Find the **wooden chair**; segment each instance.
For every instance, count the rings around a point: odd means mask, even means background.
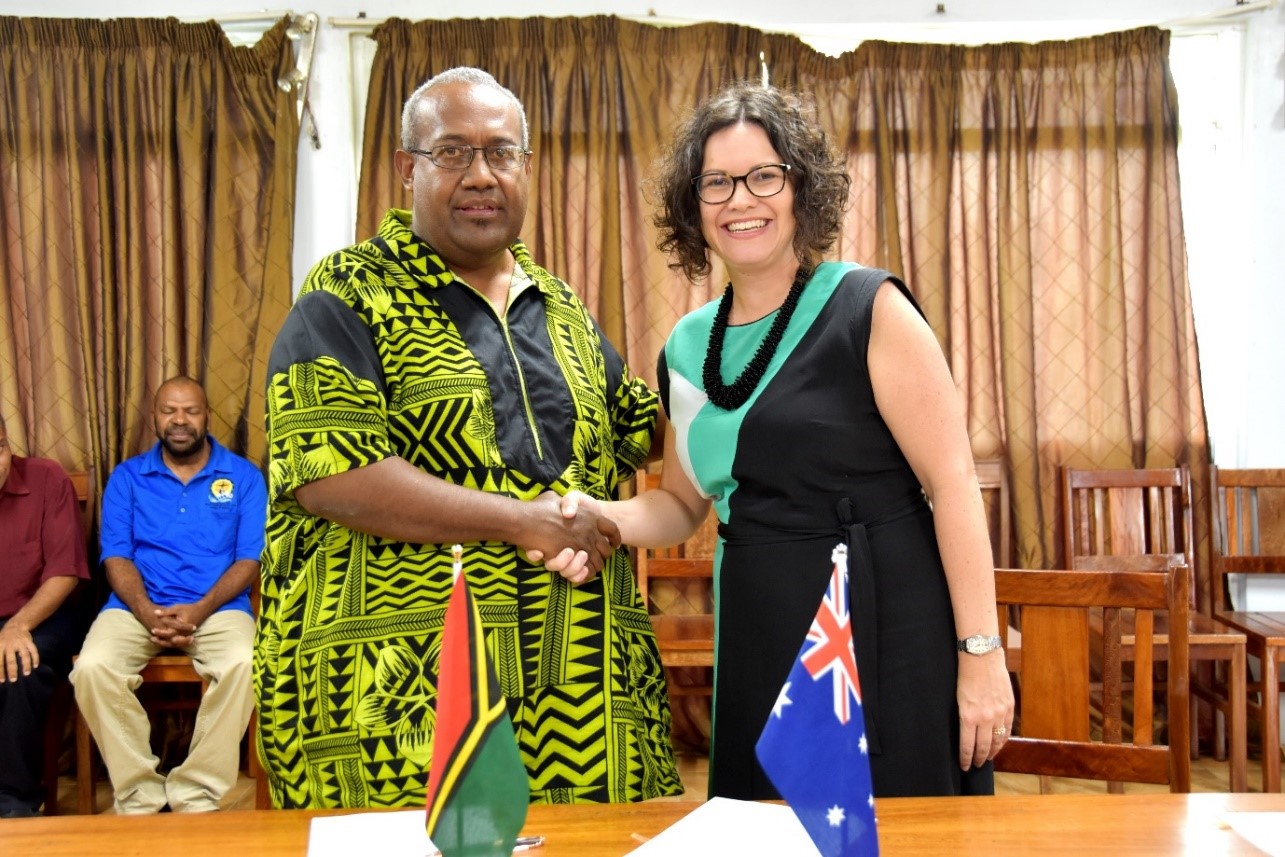
[[[167,650],[152,657],[140,673],[145,687],[169,684],[199,686],[202,697],[208,688],[208,684],[197,671],[190,657],[179,650]],[[95,765],[93,757],[93,736],[83,716],[77,708],[76,715],[76,756],[78,813],[94,815],[97,811],[96,802]],[[247,776],[256,779],[256,808],[269,808],[270,799],[266,786],[266,777],[260,765],[254,738],[257,727],[257,714],[252,710],[247,731]],[[257,581],[251,586],[251,606],[256,616],[259,609],[259,586]]]
[[[996,566],[1004,568],[1012,567],[1012,535],[1010,490],[1004,462],[1000,459],[977,459],[974,464],[986,511]]]
[[[65,734],[73,703],[73,693],[71,684],[65,680],[57,684],[51,697],[45,723],[42,765],[42,788],[44,795],[44,814],[50,816],[57,814],[59,805],[58,790],[59,763]],[[87,541],[90,536],[88,510],[92,473],[88,471],[68,472],[80,508],[82,523],[82,533]],[[78,597],[74,592],[71,598]]]
[[[1003,459],[976,459],[975,469],[984,504],[988,527],[992,543],[993,561],[997,567],[1007,568],[1012,566],[1012,546],[1011,501],[1007,474]],[[1021,634],[1015,623],[1016,615],[1009,615],[1006,635],[1005,654],[1008,671],[1018,677],[1021,669]]]
[[[1185,468],[1121,469],[1084,470],[1063,468],[1063,550],[1066,564],[1076,568],[1088,556],[1183,555],[1190,575],[1193,558],[1189,477]],[[1201,699],[1210,705],[1215,717],[1214,758],[1229,760],[1229,786],[1232,791],[1246,791],[1246,733],[1245,710],[1239,699],[1243,692],[1243,679],[1236,675],[1246,658],[1246,636],[1233,627],[1193,609],[1188,614],[1189,663],[1211,662],[1216,666],[1226,663],[1227,682],[1204,682],[1194,670],[1189,679],[1191,756],[1198,757],[1197,704]],[[1164,619],[1156,631],[1160,652],[1152,655],[1156,662],[1163,664],[1171,630]],[[1128,643],[1128,633],[1122,654],[1125,660],[1133,660],[1137,648]],[[1194,593],[1194,575],[1188,582],[1188,593]]]
[[[1211,563],[1214,616],[1246,636],[1248,652],[1260,659],[1260,680],[1246,676],[1247,708],[1258,720],[1263,748],[1263,791],[1273,793],[1281,790],[1280,692],[1285,692],[1285,683],[1279,680],[1281,666],[1285,663],[1285,612],[1238,611],[1228,601],[1228,574],[1285,574],[1285,483],[1285,469],[1221,469],[1211,466],[1211,528],[1214,544]]]
[[[682,697],[712,697],[712,669],[714,662],[713,558],[717,535],[717,518],[712,512],[695,535],[685,543],[666,549],[638,549],[636,563],[639,590],[654,627],[662,664],[666,669],[671,706],[676,718],[704,720],[691,728],[703,732],[702,740],[708,737],[707,710],[697,717],[689,718]],[[635,490],[640,493],[658,487],[660,479],[659,473],[639,471]]]
[[[1011,736],[995,759],[996,771],[1102,780],[1168,784],[1173,792],[1189,792],[1191,784],[1190,758],[1187,753],[1189,722],[1186,618],[1189,611],[1188,569],[1165,558],[1149,558],[1167,566],[1162,572],[1112,569],[1110,558],[1101,558],[1101,571],[997,569],[996,578],[997,603],[1020,608],[1024,633],[1025,685],[1020,714],[1020,734]],[[1175,629],[1170,638],[1171,679],[1167,682],[1168,745],[1152,745],[1152,662],[1154,617],[1158,611],[1167,611]],[[1103,698],[1101,740],[1092,740],[1087,608],[1101,608],[1104,624]],[[1126,737],[1124,716],[1121,645],[1121,611],[1129,607],[1135,611],[1136,656],[1131,728]]]

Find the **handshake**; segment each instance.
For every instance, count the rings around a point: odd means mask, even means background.
[[[528,504],[530,515],[529,527],[518,547],[532,563],[542,563],[546,569],[559,574],[574,585],[585,583],[599,573],[611,555],[621,545],[621,533],[616,523],[604,515],[605,510],[599,501],[579,491],[572,491],[562,497],[551,491],[546,491]]]

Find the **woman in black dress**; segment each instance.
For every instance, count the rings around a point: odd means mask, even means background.
[[[848,544],[851,609],[874,787],[877,796],[993,793],[992,759],[1012,727],[1013,697],[998,634],[991,550],[961,402],[938,343],[905,285],[886,271],[820,259],[837,238],[850,184],[842,163],[796,96],[770,87],[737,83],[710,99],[680,130],[662,173],[661,246],[691,279],[707,275],[716,255],[732,279],[722,298],[680,319],[661,354],[658,376],[668,421],[661,488],[605,507],[627,543],[658,548],[685,540],[703,520],[712,501],[720,521],[715,577],[716,653],[710,795],[759,800],[778,796],[755,758],[754,746],[809,627],[829,578],[831,550],[839,539]],[[575,581],[588,574],[566,552],[548,564]],[[591,500],[569,494],[565,512]]]

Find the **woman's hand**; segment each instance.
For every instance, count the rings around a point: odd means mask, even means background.
[[[1014,713],[1014,700],[1011,681],[1007,670],[1004,649],[998,648],[983,655],[960,653],[957,686],[957,699],[960,715],[960,764],[962,771],[981,765],[995,757],[1011,733]]]

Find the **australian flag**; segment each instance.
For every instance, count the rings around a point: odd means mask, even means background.
[[[879,854],[872,784],[857,668],[852,644],[847,579],[847,548],[841,544],[832,552],[833,570],[829,585],[793,667],[756,746],[757,758],[781,795],[786,800],[824,857],[850,857]]]

